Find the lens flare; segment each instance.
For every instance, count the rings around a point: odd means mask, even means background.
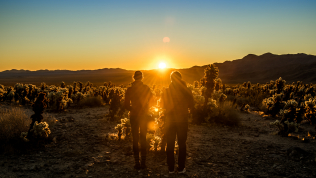
[[[163,40],[164,43],[169,43],[170,42],[170,38],[168,37],[164,37]]]

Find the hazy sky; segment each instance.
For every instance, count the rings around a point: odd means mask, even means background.
[[[22,1],[0,0],[0,71],[12,69],[26,69],[30,70],[47,69],[68,69],[73,70],[106,68],[147,69],[158,68],[159,62],[165,62],[167,67],[186,68],[196,65],[202,65],[229,60],[239,59],[250,53],[260,55],[267,52],[276,54],[303,53],[316,55],[316,1],[292,0],[236,0],[226,1],[222,0],[214,1],[209,0],[203,1],[146,0],[142,1],[130,0],[101,1],[79,0],[44,1],[20,0]],[[166,40],[167,36],[171,41]]]

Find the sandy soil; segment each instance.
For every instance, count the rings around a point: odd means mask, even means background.
[[[316,133],[313,127],[307,124],[301,126],[303,130],[294,136],[284,137],[275,134],[277,129],[269,126],[271,119],[262,117],[258,112],[240,113],[242,120],[241,126],[235,128],[213,124],[197,125],[190,125],[187,144],[188,148],[186,167],[188,172],[184,175],[168,175],[165,153],[149,151],[147,161],[148,170],[137,171],[133,169],[134,163],[131,145],[131,141],[124,140],[120,141],[106,139],[107,134],[115,133],[114,127],[117,123],[109,122],[105,116],[108,110],[107,106],[97,108],[71,109],[62,113],[50,113],[59,121],[51,128],[53,141],[38,149],[25,154],[17,155],[0,155],[0,177],[316,177],[315,148],[316,140],[312,138]],[[307,137],[308,132],[313,136]],[[26,111],[31,114],[30,110]]]

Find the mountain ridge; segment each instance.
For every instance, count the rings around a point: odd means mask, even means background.
[[[226,61],[222,63],[214,63],[219,69],[219,76],[224,83],[234,84],[249,81],[253,83],[265,83],[278,78],[281,77],[289,82],[293,82],[299,80],[306,82],[316,82],[316,76],[313,75],[316,73],[316,56],[302,53],[294,54],[287,54],[277,55],[268,52],[261,55],[249,54],[240,59],[230,61]],[[15,83],[27,83],[38,84],[45,81],[48,84],[57,84],[64,80],[67,84],[76,81],[89,82],[101,84],[105,82],[111,81],[118,84],[127,84],[132,82],[132,76],[135,70],[129,70],[118,68],[102,68],[104,69],[88,70],[79,70],[75,71],[69,70],[49,70],[45,69],[34,71],[13,69],[0,72],[0,84],[11,85]],[[158,83],[156,84],[166,85],[170,82],[169,75],[172,70],[177,70],[182,73],[184,80],[191,83],[202,78],[204,74],[204,70],[207,65],[202,66],[193,66],[189,68],[179,69],[166,69],[163,71],[158,69],[146,70],[142,70],[145,77],[144,82],[148,84]]]

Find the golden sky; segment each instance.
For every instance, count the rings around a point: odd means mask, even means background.
[[[278,54],[293,54],[297,53],[316,54],[316,20],[316,1],[249,1],[245,0],[227,1],[152,1],[79,1],[56,1],[52,2],[44,1],[0,1],[0,71],[14,69],[21,69],[32,70],[47,69],[51,70],[60,69],[74,70],[107,68],[140,69],[149,69],[158,68],[160,62],[165,62],[167,67],[178,68],[187,68],[197,65],[204,65],[216,62],[239,59],[250,53],[260,55],[267,52]]]

